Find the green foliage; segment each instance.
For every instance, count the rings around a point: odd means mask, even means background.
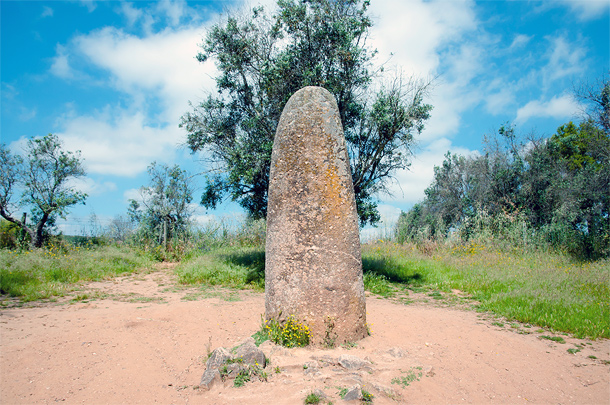
[[[543,335],[538,338],[553,341],[561,344],[565,344],[566,343],[565,339],[559,336],[553,336]]]
[[[96,247],[92,245],[76,246],[54,242],[45,248],[32,251],[20,251],[0,250],[0,293],[20,298],[23,302],[60,296],[74,288],[74,284],[83,281],[98,281],[106,278],[139,271],[151,266],[151,262],[127,247],[111,246]]]
[[[260,332],[267,335],[269,340],[279,345],[290,348],[293,347],[304,347],[308,345],[310,341],[310,334],[309,327],[291,315],[283,321],[272,319],[262,321]]]
[[[245,383],[250,381],[250,374],[248,370],[246,369],[242,369],[238,374],[234,380],[234,386],[237,387],[241,387],[245,385]]]
[[[362,402],[365,403],[372,403],[375,396],[363,388],[361,391],[362,398]]]
[[[375,194],[384,190],[387,182],[394,171],[408,166],[413,142],[413,134],[421,131],[432,107],[423,101],[429,84],[414,80],[403,82],[401,78],[381,88],[376,96],[371,98],[371,60],[374,53],[367,48],[366,41],[371,22],[367,14],[369,1],[349,0],[278,0],[278,12],[269,17],[262,7],[252,9],[251,15],[240,17],[231,14],[225,23],[212,26],[197,57],[200,62],[215,59],[219,73],[216,82],[218,92],[200,103],[182,117],[181,124],[188,132],[188,145],[193,152],[204,151],[210,156],[209,172],[201,203],[212,209],[227,195],[242,206],[252,218],[265,218],[271,153],[276,128],[283,108],[291,95],[305,86],[320,86],[329,90],[336,98],[347,141],[357,205],[362,224],[378,222],[379,218]]]
[[[315,393],[309,393],[307,397],[305,398],[304,403],[307,404],[319,404],[321,400],[320,396]]]
[[[402,213],[396,227],[396,238],[399,242],[449,239],[466,241],[489,238],[519,247],[546,246],[566,251],[581,259],[593,260],[610,256],[610,194],[607,189],[610,182],[610,135],[594,125],[591,120],[577,126],[571,122],[558,128],[557,133],[548,139],[530,140],[527,144],[518,144],[512,127],[503,126],[499,132],[500,138],[487,138],[486,154],[479,156],[464,157],[448,153],[441,167],[435,167],[434,180],[427,190],[425,199],[406,213]]]
[[[19,226],[11,222],[1,219],[0,222],[0,248],[16,249],[20,246],[19,239],[21,229]]]
[[[12,155],[4,143],[0,145],[0,215],[7,220],[15,224],[28,233],[31,245],[38,248],[42,246],[46,235],[45,227],[52,223],[57,216],[64,217],[69,207],[84,202],[87,195],[74,189],[69,185],[70,181],[85,175],[79,152],[75,153],[63,150],[61,142],[56,135],[49,134],[41,138],[28,139],[25,157]],[[20,219],[14,216],[14,212],[19,207],[30,207],[33,215],[33,225],[28,225],[25,215]],[[18,203],[13,201],[15,190],[23,190]]]
[[[181,241],[187,239],[189,223],[192,212],[189,206],[192,200],[192,189],[191,178],[187,172],[183,170],[177,165],[171,167],[153,162],[148,168],[150,179],[149,185],[140,189],[143,207],[135,200],[130,200],[128,212],[130,219],[137,227],[135,234],[132,236],[138,245],[144,245],[151,249],[158,245],[163,244],[163,249],[171,253],[175,252]],[[167,246],[172,240],[174,246]]]
[[[402,376],[393,378],[391,381],[392,384],[397,384],[405,388],[412,383],[420,380],[423,375],[421,366],[420,367],[412,368],[407,371],[401,371]]]

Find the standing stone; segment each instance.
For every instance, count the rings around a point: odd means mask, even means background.
[[[348,156],[341,122],[336,101],[330,92],[320,87],[304,87],[291,97],[283,110],[274,141],[271,163],[268,199],[265,282],[267,319],[283,320],[292,315],[310,327],[312,344],[338,344],[362,339],[367,335],[366,316],[358,219]]]

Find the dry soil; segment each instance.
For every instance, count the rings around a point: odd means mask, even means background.
[[[328,349],[320,348],[272,349],[267,381],[252,381],[237,389],[230,381],[206,391],[198,387],[208,353],[217,347],[233,347],[258,330],[264,310],[264,293],[176,287],[170,265],[163,265],[154,272],[84,285],[80,290],[57,302],[7,307],[0,310],[0,404],[66,403],[71,404],[268,404],[301,404],[309,393],[320,389],[335,405],[343,402],[339,394],[341,390],[358,384],[373,395],[375,404],[411,403],[416,404],[497,403],[510,404],[610,404],[610,344],[608,340],[588,341],[563,336],[566,342],[562,344],[540,337],[555,335],[522,325],[505,323],[474,311],[441,305],[433,299],[408,303],[367,296],[367,317],[373,335],[353,345]],[[355,371],[345,369],[335,363],[339,356],[347,354],[371,361],[370,367]],[[568,352],[569,348],[581,350],[573,354]]]

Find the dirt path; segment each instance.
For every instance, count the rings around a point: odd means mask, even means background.
[[[0,404],[74,403],[97,404],[134,404],[138,403],[191,404],[300,404],[312,390],[321,389],[334,404],[343,403],[338,391],[358,383],[374,395],[374,404],[407,403],[511,403],[609,404],[610,400],[610,344],[608,340],[592,342],[565,337],[565,345],[542,339],[532,328],[503,326],[475,312],[418,303],[405,305],[385,299],[367,298],[368,321],[374,333],[353,347],[340,347],[332,350],[312,349],[280,349],[272,353],[267,382],[256,381],[239,388],[226,384],[207,391],[198,388],[208,351],[220,346],[231,348],[253,334],[259,327],[264,307],[264,294],[258,293],[176,287],[168,266],[153,273],[88,285],[64,302],[0,310]],[[344,353],[372,361],[370,369],[349,372],[331,361]],[[572,355],[566,349],[582,349]]]

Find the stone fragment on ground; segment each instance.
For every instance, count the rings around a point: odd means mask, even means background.
[[[348,401],[361,400],[362,398],[362,390],[361,385],[357,384],[347,389],[347,391],[343,398],[344,401]]]
[[[234,379],[243,371],[255,367],[262,369],[266,366],[266,358],[264,352],[257,347],[253,338],[248,338],[239,345],[232,351],[222,347],[215,349],[210,355],[206,364],[206,369],[201,379],[199,388],[205,390],[209,390],[215,385],[223,382],[223,379]]]
[[[371,363],[356,356],[350,355],[341,355],[339,358],[338,363],[343,367],[349,370],[371,370]]]

